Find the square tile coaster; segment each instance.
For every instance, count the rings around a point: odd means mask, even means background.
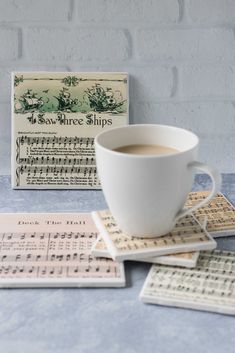
[[[91,212],[96,225],[107,247],[109,252],[114,260],[120,261],[143,258],[178,253],[212,249],[216,248],[216,243],[212,237],[208,233],[205,229],[203,229],[196,219],[192,216],[186,216],[179,221],[171,232],[164,236],[153,238],[142,238],[130,237],[124,234],[118,227],[109,210]]]
[[[198,259],[199,253],[199,251],[195,252],[183,253],[151,257],[145,258],[143,259],[139,258],[138,261],[143,262],[155,263],[176,266],[185,267],[190,268],[195,267]],[[111,258],[111,256],[108,250],[104,241],[101,236],[99,236],[93,245],[91,253],[95,256],[98,257],[102,257]]]
[[[201,224],[206,223],[206,228],[209,233],[214,237],[220,237],[232,235],[235,235],[235,208],[229,201],[222,193],[217,193],[217,195],[207,204],[204,207],[200,208],[194,212],[194,216],[198,219]],[[190,207],[208,196],[209,191],[202,191],[198,192],[191,192],[188,199],[186,203],[186,207]]]
[[[128,124],[129,109],[128,74],[123,72],[37,72],[16,72],[12,74],[12,182],[12,187],[18,189],[101,189],[96,167],[94,139],[97,134],[108,128],[122,126]]]
[[[91,255],[91,247],[96,240],[98,235],[98,231],[94,223],[90,214],[82,213],[59,213],[37,214],[33,213],[25,214],[16,214],[0,214],[0,287],[120,287],[125,285],[125,276],[123,263],[114,262],[111,259],[97,258]]]
[[[147,277],[140,294],[140,300],[146,303],[185,308],[235,315],[235,252],[221,251],[211,251],[201,252],[195,269],[185,269],[174,267],[159,265],[153,265]]]

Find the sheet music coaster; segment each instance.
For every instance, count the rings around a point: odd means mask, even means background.
[[[92,215],[98,229],[107,247],[109,252],[113,259],[120,261],[145,258],[155,256],[195,251],[196,250],[204,250],[213,249],[216,247],[216,243],[210,235],[201,226],[193,216],[187,216],[181,219],[176,225],[172,232],[163,236],[155,238],[136,238],[125,235],[118,227],[109,210],[105,210],[103,211],[93,212]]]
[[[175,266],[187,267],[190,268],[195,267],[198,259],[199,254],[199,250],[194,252],[190,252],[174,254],[169,255],[157,256],[149,257],[141,259],[142,258],[138,258],[138,261],[143,262],[155,263],[168,265]],[[111,258],[111,256],[108,250],[104,241],[101,236],[99,236],[94,244],[93,248],[92,249],[92,255],[96,256],[97,257],[102,257]]]
[[[97,237],[98,233],[90,214],[82,213],[30,214],[0,214],[0,224],[1,228],[0,239],[0,287],[114,287],[125,286],[125,276],[123,263],[114,262],[110,259],[99,258],[98,259],[91,255],[91,248]]]
[[[159,265],[153,265],[148,275],[140,294],[140,300],[146,303],[148,303],[201,310],[227,314],[235,315],[235,252],[221,251],[216,250],[212,251],[201,252],[195,269],[185,269],[174,267]]]
[[[207,204],[204,207],[200,208],[193,213],[202,225],[205,221],[207,231],[214,237],[220,237],[224,236],[235,235],[235,208],[229,201],[222,193],[217,193],[217,195]],[[207,191],[200,191],[198,192],[191,192],[188,199],[186,203],[186,207],[190,207],[197,203],[202,199],[207,197],[209,192]]]

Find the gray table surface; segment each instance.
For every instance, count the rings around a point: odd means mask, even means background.
[[[138,296],[149,269],[151,265],[137,262],[126,262],[125,266],[127,282],[127,287],[118,289],[0,289],[0,353],[7,353],[94,353],[145,353],[192,352],[235,353],[235,317],[205,312],[143,304],[139,301]],[[3,175],[0,179],[0,212],[84,212],[104,208],[106,204],[101,191],[76,191],[72,190],[60,191],[12,190],[10,186],[10,177]],[[225,174],[223,178],[222,190],[229,199],[235,203],[235,174]],[[230,237],[218,240],[218,248],[235,250],[235,237]],[[209,188],[209,179],[203,175],[197,175],[194,190]]]

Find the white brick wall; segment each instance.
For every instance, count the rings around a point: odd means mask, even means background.
[[[235,0],[189,0],[189,15],[193,22],[200,24],[209,24],[209,25],[229,23],[233,25],[235,20]]]
[[[235,56],[234,33],[233,29],[209,28],[211,29],[192,28],[194,29],[188,28],[179,29],[175,28],[170,30],[166,29],[162,30],[156,29],[142,29],[138,31],[138,49],[140,60],[145,60],[149,61],[158,60],[163,60],[194,61],[217,61],[234,60]]]
[[[130,75],[130,122],[151,122],[171,124],[193,130],[201,137],[200,159],[216,166],[223,172],[235,172],[235,31],[235,0],[39,0],[0,0],[0,174],[10,174],[10,71],[15,70],[35,70],[128,71]]]
[[[209,64],[205,65],[185,65],[182,69],[181,79],[182,95],[186,98],[195,98],[200,97],[204,98],[211,97],[217,98],[218,97],[231,98],[235,96],[235,77],[234,66],[230,65],[216,65]]]
[[[230,102],[221,102],[213,101],[201,102],[195,101],[193,102],[171,102],[151,103],[153,102],[135,104],[134,113],[135,121],[138,123],[148,123],[146,122],[173,125],[196,131],[201,137],[223,135],[226,137],[232,135],[235,137],[235,122],[234,105]],[[207,118],[212,116],[212,119]]]
[[[76,14],[78,19],[85,22],[89,21],[100,22],[104,21],[108,23],[129,21],[127,22],[143,22],[143,24],[147,24],[150,22],[161,24],[177,23],[180,16],[179,0],[110,0],[106,1],[92,0],[75,0],[76,6]],[[98,1],[99,5],[97,6]]]
[[[52,21],[66,21],[70,16],[71,5],[70,0],[15,0],[0,0],[0,21],[14,22],[35,21],[41,22],[54,20]]]
[[[12,27],[10,28],[5,26],[1,26],[0,29],[0,42],[1,46],[0,55],[0,62],[6,62],[12,60],[17,60],[21,55],[21,50],[20,46],[21,42],[21,31],[17,28]]]

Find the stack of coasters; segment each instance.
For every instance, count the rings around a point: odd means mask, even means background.
[[[140,294],[140,300],[147,303],[186,308],[209,311],[233,315],[235,315],[235,252],[221,251],[216,250],[208,252],[201,252],[195,269],[183,269],[178,267],[174,267],[159,265],[152,265],[152,266]]]
[[[93,212],[92,215],[98,229],[104,241],[97,241],[92,248],[92,254],[103,256],[111,256],[113,260],[121,261],[128,260],[138,260],[144,259],[151,262],[152,257],[188,252],[213,249],[216,247],[216,243],[208,233],[192,215],[182,218],[171,232],[163,236],[155,238],[138,238],[125,235],[118,227],[109,210],[105,210],[103,211]],[[172,264],[175,259],[170,258],[169,262]],[[183,256],[183,261],[185,262],[188,256]],[[105,253],[106,247],[107,247],[109,254]],[[188,254],[189,261],[191,261],[191,256]]]
[[[179,266],[191,268],[196,266],[197,261],[199,256],[199,251],[194,251],[196,252],[190,252],[166,255],[149,257],[147,258],[138,258],[138,261],[143,262],[155,263],[175,266]],[[99,236],[93,246],[92,251],[92,255],[99,257],[112,258],[111,254],[109,252],[105,242],[104,241],[101,236]]]
[[[117,226],[109,211],[105,211],[93,212],[93,217],[101,235],[99,236],[93,246],[92,251],[93,256],[101,257],[112,258],[118,261],[130,260],[134,260],[167,265],[174,266],[179,266],[188,268],[192,268],[196,266],[199,255],[199,250],[203,250],[215,248],[215,244],[213,246],[209,244],[208,238],[199,239],[200,232],[207,236],[209,231],[210,236],[217,237],[226,236],[235,234],[235,208],[222,193],[218,193],[210,203],[194,212],[194,217],[189,216],[179,222],[171,233],[162,237],[149,239],[130,238],[124,234]],[[200,191],[198,192],[191,192],[186,203],[186,207],[191,207],[202,199],[206,198],[209,192],[207,191]],[[192,238],[192,232],[195,225],[197,230],[193,232],[195,238]],[[197,220],[201,226],[199,231]],[[192,218],[194,223],[189,224]],[[187,239],[185,241],[183,234]],[[191,239],[191,243],[187,240]],[[175,237],[177,233],[178,238]]]
[[[210,311],[227,314],[235,315],[235,252],[215,250],[216,244],[214,237],[221,237],[235,234],[235,208],[222,193],[218,193],[213,200],[203,207],[199,209],[192,215],[187,216],[179,220],[175,227],[170,233],[160,237],[152,238],[143,238],[129,237],[120,230],[109,210],[93,212],[92,215],[100,234],[92,248],[93,256],[111,258],[117,261],[133,260],[153,263],[140,295],[142,302],[162,305]],[[185,207],[191,207],[208,196],[208,191],[190,193]]]
[[[200,208],[194,212],[194,215],[202,225],[206,224],[206,228],[209,233],[214,237],[221,237],[226,236],[235,235],[235,208],[229,201],[222,193],[217,193],[217,195],[207,204],[204,207]],[[186,203],[186,207],[192,207],[192,206],[208,196],[209,191],[201,191],[199,192],[191,192],[188,199]]]

